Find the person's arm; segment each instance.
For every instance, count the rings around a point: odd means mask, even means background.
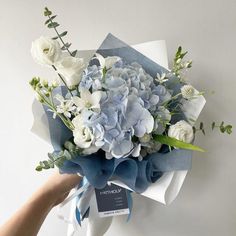
[[[0,236],[36,236],[45,218],[52,208],[62,202],[68,195],[71,189],[75,187],[80,183],[81,177],[76,175],[72,175],[62,174],[56,173],[28,200],[26,204],[7,221],[0,229]]]

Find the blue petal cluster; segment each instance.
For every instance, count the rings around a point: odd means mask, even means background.
[[[99,136],[99,147],[106,152],[106,159],[126,157],[130,155],[136,157],[140,157],[140,151],[143,145],[150,150],[154,144],[153,142],[144,145],[138,140],[145,135],[154,132],[163,132],[164,130],[159,128],[162,126],[161,117],[166,116],[167,111],[160,105],[171,99],[171,92],[156,81],[148,74],[144,70],[139,64],[135,63],[128,65],[121,60],[116,63],[104,74],[99,65],[90,65],[85,71],[79,87],[80,90],[87,89],[92,92],[97,91],[103,91],[103,95],[100,104],[100,113],[90,111],[86,124]],[[167,117],[169,122],[171,117]]]

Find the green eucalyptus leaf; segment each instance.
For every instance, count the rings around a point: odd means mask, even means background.
[[[45,25],[46,25],[51,22],[51,21],[57,17],[57,15],[53,15],[55,16],[52,16],[48,19],[45,21]]]
[[[64,37],[66,34],[67,36],[67,33],[69,32],[65,31],[59,35],[61,36],[59,37]]]
[[[71,160],[72,158],[71,154],[66,150],[64,150],[64,156],[66,160]]]
[[[63,45],[61,49],[63,50],[67,50],[71,45],[71,43],[65,43],[65,45]]]
[[[202,130],[204,126],[203,122],[200,122],[200,129]]]
[[[43,168],[39,165],[34,169],[39,172],[43,170]]]
[[[50,28],[55,28],[59,26],[60,25],[56,22],[52,22],[47,25],[49,29]]]
[[[211,127],[212,129],[213,131],[214,129],[216,124],[217,123],[213,122]]]
[[[191,150],[195,151],[206,152],[203,149],[197,146],[187,143],[180,141],[174,138],[169,137],[164,135],[155,135],[154,138],[154,140],[162,144],[164,144],[169,145],[169,146],[178,148]]]
[[[44,16],[49,16],[53,13],[46,7],[45,7],[44,14]]]
[[[227,134],[231,134],[232,132],[232,127],[233,129],[232,125],[228,125],[225,127]]]
[[[55,40],[59,38],[60,37],[56,36],[51,38],[53,39],[54,40]]]
[[[76,50],[72,52],[71,55],[71,56],[75,57],[77,53],[77,50]]]

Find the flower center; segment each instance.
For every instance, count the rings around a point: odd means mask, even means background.
[[[48,54],[49,50],[49,48],[45,48],[44,50],[43,48],[43,52],[46,54]]]
[[[90,102],[86,102],[85,107],[87,108],[91,108],[92,104]]]

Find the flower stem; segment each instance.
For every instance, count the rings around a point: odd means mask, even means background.
[[[72,123],[68,120],[67,120],[60,114],[59,114],[55,108],[55,106],[45,99],[45,98],[38,90],[37,93],[38,93],[40,97],[43,101],[42,103],[48,107],[60,117],[60,118],[67,127],[69,129],[73,131],[74,128]]]
[[[179,93],[177,94],[170,99],[163,103],[162,106],[165,106],[170,102],[178,98],[181,94],[182,93]]]
[[[59,75],[61,74],[57,72],[57,68],[53,65],[52,66],[53,68],[57,73],[59,77],[70,93],[72,97],[73,95],[71,91],[67,85],[65,81],[61,75]]]

